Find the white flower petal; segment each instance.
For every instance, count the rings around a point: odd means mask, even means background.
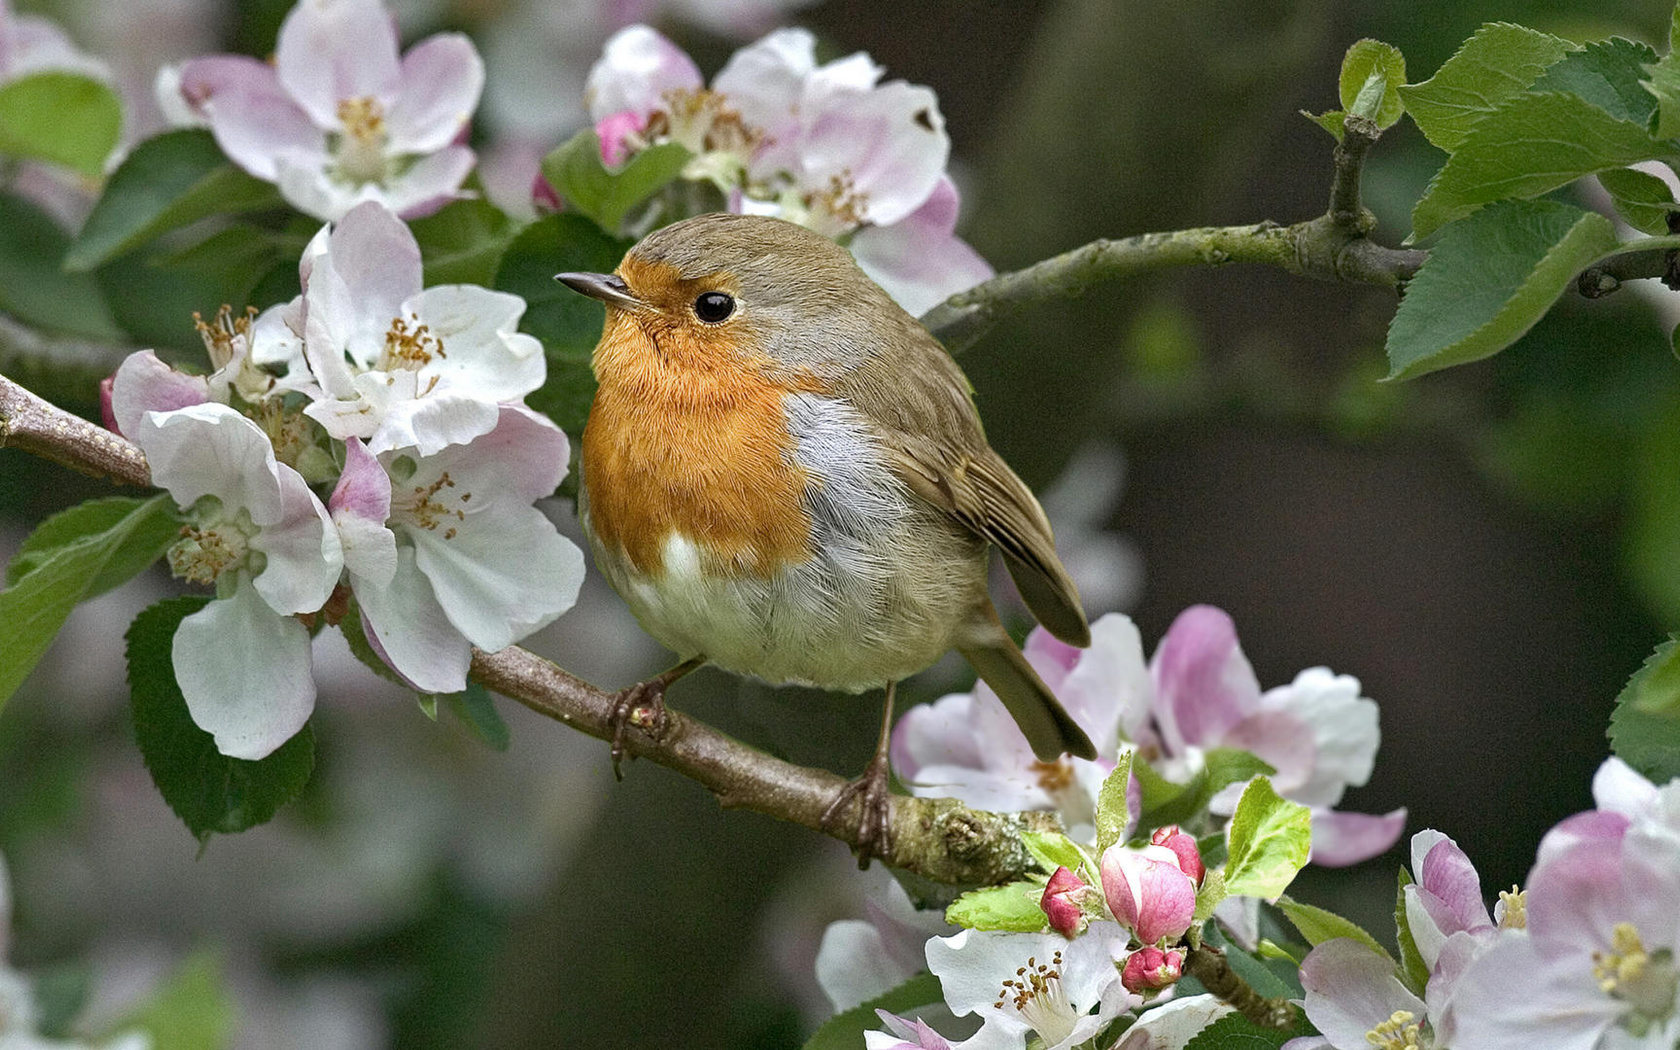
[[[340,101],[368,97],[389,106],[400,80],[397,30],[391,15],[378,0],[304,0],[294,7],[282,24],[276,45],[275,64],[279,80],[320,129],[333,130],[339,128],[338,107]]]
[[[278,471],[282,503],[281,520],[267,524],[250,542],[252,548],[266,554],[267,565],[254,581],[257,590],[276,612],[288,614],[318,611],[326,602],[338,581],[344,563],[338,534],[326,510],[295,469],[280,463]]]
[[[951,147],[933,90],[896,80],[867,92],[835,92],[826,99],[806,101],[807,116],[798,149],[800,182],[806,189],[825,189],[835,177],[849,182],[862,199],[865,220],[876,225],[891,225],[909,216],[928,200],[943,175]]]
[[[469,396],[492,402],[517,401],[541,386],[547,373],[541,341],[517,329],[527,304],[520,296],[469,285],[442,285],[429,288],[403,302],[404,314],[416,318],[441,345],[443,351],[420,370],[424,378],[438,377],[437,392]]]
[[[620,30],[607,40],[600,58],[589,71],[584,90],[584,98],[592,120],[597,121],[614,114],[631,112],[644,121],[651,112],[661,107],[665,93],[672,90],[696,90],[704,85],[699,69],[687,54],[661,34],[647,26],[637,24]]]
[[[399,175],[388,181],[383,190],[372,199],[379,199],[391,210],[406,219],[421,218],[434,212],[450,201],[474,195],[461,191],[461,185],[474,166],[475,154],[468,146],[451,145],[417,160]]]
[[[502,506],[492,514],[479,514],[476,521],[465,522],[450,540],[440,531],[410,528],[420,568],[430,580],[452,623],[474,644],[491,652],[505,648],[553,621],[574,604],[585,572],[582,552],[572,541],[559,535],[552,523],[535,507]]]
[[[1300,977],[1305,988],[1305,1012],[1314,1025],[1338,1048],[1365,1047],[1365,1034],[1397,1011],[1408,1011],[1421,1022],[1426,1014],[1425,1004],[1403,986],[1395,973],[1394,964],[1365,945],[1345,937],[1321,942],[1303,961]]]
[[[1144,1013],[1136,1024],[1129,1028],[1115,1050],[1184,1050],[1190,1040],[1215,1021],[1232,1012],[1234,1008],[1211,995],[1205,994],[1176,998]]]
[[[392,667],[421,692],[452,693],[464,689],[471,657],[469,641],[452,625],[423,573],[417,567],[413,547],[405,546],[398,548],[398,566],[388,586],[380,586],[368,579],[355,580],[354,588],[365,626]]]
[[[1380,741],[1377,704],[1361,696],[1359,680],[1349,675],[1336,675],[1321,666],[1301,671],[1292,684],[1268,690],[1260,699],[1261,710],[1287,712],[1311,729],[1316,750],[1312,772],[1306,783],[1287,793],[1291,799],[1313,806],[1335,806],[1348,786],[1361,786],[1369,780]]]
[[[379,419],[379,425],[368,438],[368,449],[377,454],[400,448],[414,448],[423,456],[435,454],[449,446],[463,444],[490,433],[497,424],[500,414],[496,403],[471,397],[434,394],[420,399],[394,400],[382,410],[368,411],[371,401],[360,402],[361,419]]]
[[[1111,757],[1117,753],[1117,742],[1122,731],[1132,740],[1148,720],[1154,691],[1138,628],[1127,616],[1110,613],[1091,624],[1092,640],[1058,690],[1058,698],[1097,744],[1100,754]]]
[[[129,354],[115,373],[112,386],[112,414],[121,433],[131,437],[138,433],[142,416],[149,411],[165,412],[206,402],[210,399],[209,383],[202,377],[183,373],[162,362],[151,349]]]
[[[248,509],[254,523],[262,527],[286,519],[280,484],[280,469],[267,436],[256,424],[227,405],[206,403],[164,413],[146,412],[131,437],[147,456],[154,484],[166,488],[182,507],[190,506],[206,494],[218,497],[229,515],[240,508]]]
[[[848,1010],[893,988],[918,972],[921,967],[914,965],[907,968],[886,951],[880,933],[874,925],[864,920],[848,919],[831,922],[824,931],[814,963],[816,980],[837,1013]]]
[[[401,154],[430,154],[451,144],[470,120],[482,93],[485,77],[484,64],[470,38],[458,32],[431,36],[408,51],[401,60],[398,90],[386,120],[389,151]]]
[[[312,678],[309,633],[296,619],[275,613],[243,574],[232,597],[212,602],[180,623],[171,645],[175,674],[194,723],[214,736],[218,751],[231,757],[253,760],[264,758],[301,729],[313,709],[316,693]]]

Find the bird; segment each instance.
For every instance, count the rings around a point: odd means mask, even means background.
[[[598,385],[582,436],[578,513],[597,566],[651,636],[682,659],[674,668],[619,692],[612,721],[615,773],[629,723],[659,734],[667,687],[705,663],[765,681],[856,693],[884,689],[885,707],[877,749],[863,776],[838,792],[822,824],[854,811],[860,864],[888,850],[890,743],[896,684],[956,649],[1007,707],[1040,761],[1096,756],[1095,748],[1010,638],[987,592],[989,548],[998,548],[1031,614],[1055,637],[1078,647],[1090,645],[1090,629],[1075,586],[1056,554],[1051,526],[1030,489],[988,445],[967,376],[937,339],[860,268],[844,246],[801,225],[770,217],[716,212],[655,229],[629,249],[614,273],[561,272],[557,281],[606,305],[602,334],[591,358]]]

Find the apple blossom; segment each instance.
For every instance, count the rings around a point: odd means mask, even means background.
[[[1400,980],[1393,962],[1363,943],[1347,938],[1334,938],[1318,944],[1301,963],[1300,976],[1305,991],[1304,1012],[1322,1035],[1295,1039],[1284,1045],[1290,1050],[1372,1050],[1432,1050],[1437,1044],[1425,1003],[1409,991]]]
[[[952,1045],[937,1032],[920,1019],[905,1019],[881,1009],[875,1012],[889,1031],[869,1031],[864,1034],[866,1050],[952,1050]]]
[[[1190,927],[1196,903],[1196,882],[1182,867],[1176,853],[1162,846],[1152,845],[1136,849],[1116,844],[1105,851],[1100,862],[1102,885],[1110,910],[1121,925],[1132,932],[1142,945],[1156,945],[1179,940]]]
[[[990,265],[954,235],[958,209],[957,189],[945,173],[950,145],[933,91],[901,81],[879,83],[884,70],[860,52],[819,66],[813,36],[803,29],[779,29],[734,54],[708,88],[691,58],[647,25],[633,25],[612,36],[587,78],[585,96],[607,163],[618,164],[639,149],[658,142],[678,142],[694,155],[682,172],[685,179],[715,183],[733,210],[782,217],[849,243],[861,266],[904,306],[916,314],[992,275]]]
[[[390,13],[376,0],[302,0],[282,22],[273,65],[235,54],[194,58],[160,80],[166,91],[174,85],[189,114],[206,122],[228,158],[252,175],[276,184],[287,202],[317,219],[337,220],[362,201],[375,200],[406,216],[421,215],[462,194],[459,188],[474,164],[474,152],[458,143],[476,107],[484,82],[483,64],[470,40],[461,34],[435,34],[399,57],[397,30]],[[164,111],[180,112],[169,100]]]
[[[473,646],[496,652],[548,624],[574,604],[584,574],[582,553],[532,503],[553,493],[569,462],[567,437],[547,419],[519,406],[503,405],[495,429],[463,445],[453,445],[427,457],[410,448],[390,451],[377,458],[353,436],[347,443],[345,468],[329,504],[344,547],[344,561],[369,639],[388,664],[421,692],[448,693],[464,689]]]
[[[1087,923],[1082,902],[1089,891],[1087,885],[1066,866],[1057,868],[1048,881],[1040,900],[1040,906],[1052,928],[1071,938],[1082,932]]]
[[[309,244],[300,266],[303,288],[299,306],[304,352],[322,395],[304,410],[335,439],[360,438],[374,454],[412,446],[424,457],[491,432],[500,419],[498,403],[515,403],[542,384],[547,369],[539,340],[516,329],[526,305],[518,296],[469,285],[441,285],[423,289],[419,247],[405,224],[380,203],[359,204],[332,227],[324,227]]]
[[[1070,942],[1058,934],[1009,933],[966,929],[951,937],[931,939],[926,946],[927,966],[940,980],[946,1003],[957,1017],[975,1014],[983,1021],[980,1031],[961,1044],[967,1050],[1024,1050],[1030,1039],[1043,1050],[1067,1050],[1092,1038],[1123,1012],[1142,1003],[1121,986],[1119,964],[1125,954],[1127,935],[1117,924],[1094,922],[1084,935]]]

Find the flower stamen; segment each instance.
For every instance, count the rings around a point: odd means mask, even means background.
[[[166,554],[173,576],[194,584],[210,586],[225,572],[244,563],[249,552],[248,536],[233,523],[219,522],[212,526],[183,525],[180,531],[181,538],[171,545]]]
[[[336,144],[337,172],[344,180],[356,185],[372,182],[381,184],[389,172],[386,148],[388,138],[382,103],[370,96],[340,100],[337,109],[337,117],[343,130]]]
[[[1499,924],[1501,928],[1512,929],[1526,929],[1526,893],[1514,884],[1510,891],[1500,891],[1498,896],[1503,908]]]
[[[1029,957],[1025,966],[1018,969],[1014,978],[1003,981],[994,1008],[1000,1009],[1010,1005],[1024,1022],[1048,1045],[1064,1042],[1077,1025],[1077,1016],[1063,988],[1061,980],[1062,952],[1056,951],[1049,964],[1038,963],[1035,957]]]
[[[447,540],[455,538],[456,524],[465,520],[465,511],[459,506],[450,503],[463,504],[470,500],[471,492],[457,494],[446,491],[455,488],[456,484],[447,471],[429,485],[413,487],[411,495],[403,504],[406,520],[415,526],[434,531],[444,526],[443,538]]]
[[[1635,1015],[1626,1019],[1642,1028],[1653,1021],[1666,1019],[1674,1013],[1676,996],[1680,989],[1680,971],[1676,967],[1673,952],[1667,949],[1647,950],[1636,926],[1628,922],[1621,922],[1612,927],[1611,952],[1596,951],[1592,954],[1594,978],[1603,992],[1630,1005]]]
[[[447,358],[441,341],[432,335],[427,324],[417,324],[411,327],[408,320],[400,317],[393,319],[385,337],[385,344],[376,368],[380,370],[391,371],[402,369],[418,370],[437,358]],[[433,387],[437,383],[434,376]]]
[[[1415,1016],[1411,1011],[1397,1010],[1386,1021],[1382,1022],[1366,1033],[1366,1041],[1378,1050],[1421,1050],[1421,1026],[1414,1022]]]

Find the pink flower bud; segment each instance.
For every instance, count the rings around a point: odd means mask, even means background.
[[[1136,993],[1164,988],[1176,982],[1181,976],[1186,953],[1180,949],[1165,950],[1152,946],[1146,946],[1130,955],[1124,964],[1121,976],[1122,985],[1129,991]]]
[[[539,213],[548,213],[562,210],[563,203],[553,185],[539,172],[533,180],[531,188],[531,195],[533,203]]]
[[[1040,904],[1052,927],[1064,935],[1071,938],[1081,932],[1086,923],[1081,902],[1089,888],[1070,870],[1064,866],[1058,868],[1051,877],[1041,898]]]
[[[1177,855],[1165,847],[1152,845],[1137,849],[1114,845],[1103,854],[1100,867],[1103,890],[1111,911],[1117,920],[1146,945],[1179,940],[1190,926],[1196,903],[1196,884],[1180,867]]]
[[[1205,873],[1205,867],[1199,855],[1199,851],[1194,838],[1182,831],[1178,825],[1169,825],[1156,830],[1151,837],[1152,844],[1170,849],[1177,857],[1180,869],[1194,881],[1197,886],[1201,886]]]
[[[602,118],[594,127],[599,140],[602,162],[610,167],[617,167],[628,159],[631,149],[630,140],[640,134],[644,126],[640,117],[633,111],[624,111]]]

